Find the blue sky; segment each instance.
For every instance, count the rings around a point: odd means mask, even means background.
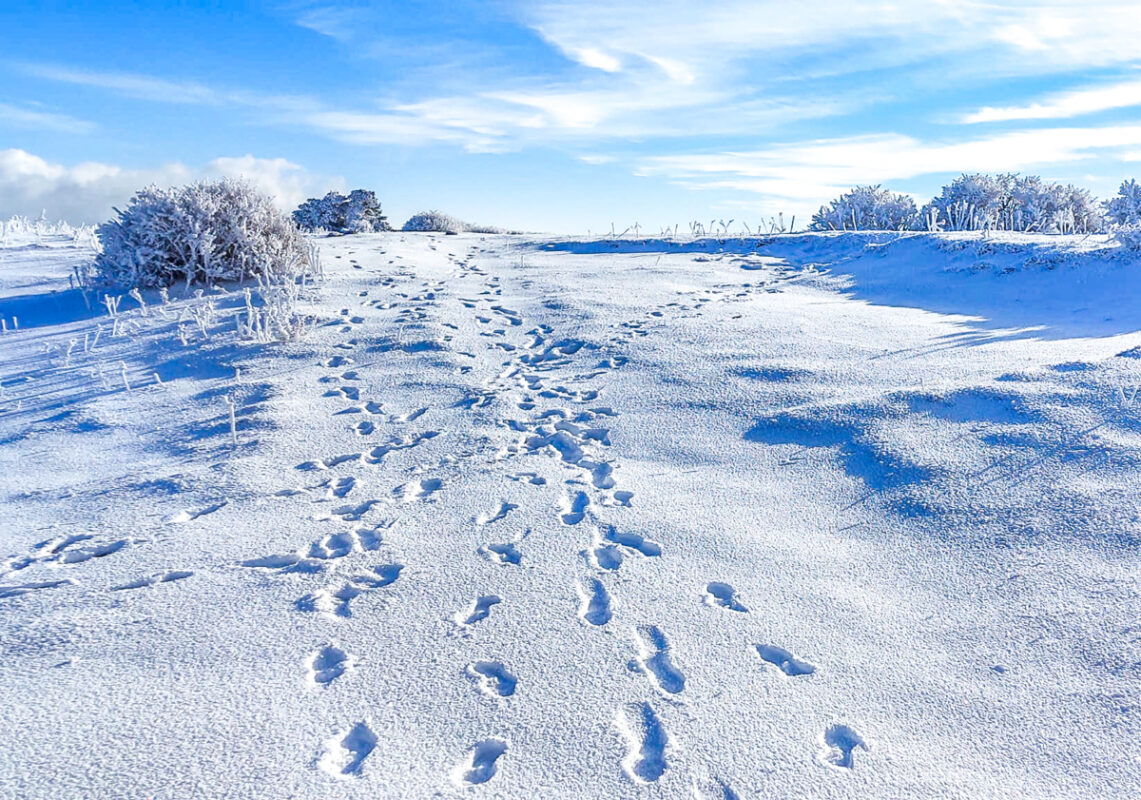
[[[7,2],[0,12],[0,217],[19,212],[96,222],[145,183],[172,184],[221,175],[245,175],[288,207],[331,188],[374,188],[394,222],[431,207],[475,222],[558,232],[597,231],[639,223],[646,229],[716,218],[758,221],[781,212],[801,218],[849,185],[877,183],[924,198],[960,171],[1021,171],[1085,185],[1106,197],[1124,177],[1141,176],[1141,4],[1135,2],[778,2],[726,0],[717,4],[620,0],[351,3],[289,2],[156,4]]]

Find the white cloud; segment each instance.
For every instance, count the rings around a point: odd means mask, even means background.
[[[201,179],[224,177],[244,177],[261,190],[272,195],[283,210],[290,210],[307,197],[321,194],[330,189],[344,189],[344,179],[316,175],[284,159],[260,159],[250,155],[233,158],[218,158],[202,166],[190,167],[176,162],[147,169],[129,169],[114,165],[91,162],[81,163],[70,167],[51,162],[19,149],[0,150],[0,219],[15,214],[38,215],[45,210],[50,218],[66,219],[74,223],[93,223],[111,218],[113,205],[122,207],[136,190],[153,183],[162,186],[182,184]]]
[[[346,186],[345,179],[338,177],[317,175],[283,158],[263,159],[248,154],[240,157],[219,157],[208,163],[201,171],[204,178],[239,177],[244,178],[261,191],[274,197],[279,207],[290,211],[306,199],[316,195],[321,195],[330,190],[344,190]]]
[[[1141,105],[1141,79],[1102,86],[1055,94],[1035,103],[1003,107],[985,107],[965,116],[962,121],[967,124],[1004,121],[1067,118],[1104,111]]]
[[[572,50],[569,54],[573,59],[586,66],[601,70],[605,72],[619,72],[622,68],[622,62],[617,58],[594,47],[584,47],[584,48]]]

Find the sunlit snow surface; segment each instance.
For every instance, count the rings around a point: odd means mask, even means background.
[[[91,254],[64,241],[8,244],[0,259],[0,490],[0,708],[4,709],[0,797],[278,797],[1129,798],[1141,793],[1141,606],[1138,602],[1141,478],[1141,266],[1094,238],[828,235],[699,242],[551,240],[471,235],[384,234],[320,240],[328,277],[309,309],[321,320],[303,342],[269,346],[236,339],[233,292],[122,302],[117,325],[95,299],[68,288],[67,273]],[[202,329],[194,312],[213,297],[217,310]]]

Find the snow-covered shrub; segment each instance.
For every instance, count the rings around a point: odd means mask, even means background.
[[[1086,233],[1102,229],[1103,216],[1097,202],[1087,190],[1069,185],[1064,185],[1043,181],[1039,176],[1017,176],[1011,182],[1006,215],[999,218],[995,227],[1005,230],[1030,231],[1056,233]]]
[[[1134,222],[1114,227],[1112,231],[1112,238],[1123,248],[1135,252],[1141,251],[1141,222]]]
[[[293,218],[300,228],[307,231],[322,230],[346,234],[376,232],[389,230],[387,219],[382,212],[381,206],[374,191],[358,189],[346,196],[336,192],[329,192],[321,199],[313,198],[307,200],[293,212]]]
[[[1102,230],[1104,225],[1103,216],[1096,199],[1086,190],[1078,187],[1048,182],[1037,176],[1021,176],[1014,174],[989,175],[976,173],[962,175],[941,189],[941,193],[922,209],[922,217],[932,229],[959,231],[968,230],[1000,230],[1030,232],[1087,233]]]
[[[462,221],[446,214],[433,210],[414,215],[404,225],[402,230],[408,232],[447,232],[458,233],[470,230],[470,226]]]
[[[877,185],[856,187],[822,207],[812,218],[810,229],[819,231],[838,230],[904,230],[914,228],[918,218],[918,212],[913,199],[909,196],[892,192]]]
[[[102,249],[95,262],[95,278],[104,283],[128,286],[161,287],[185,280],[186,284],[236,280],[257,276],[274,280],[290,280],[316,269],[314,248],[309,247],[292,221],[276,209],[271,198],[256,191],[248,183],[232,178],[168,189],[151,186],[136,193],[124,211],[116,210],[117,218],[98,226],[97,233]]]
[[[938,229],[955,231],[984,229],[998,227],[998,220],[1010,215],[1010,190],[1014,175],[963,174],[941,189],[941,193],[923,208],[922,213],[925,220],[932,220]]]
[[[1093,233],[1105,231],[1106,224],[1103,206],[1088,190],[1067,184],[1063,189],[1063,203],[1056,213],[1053,226],[1061,233]]]
[[[1106,203],[1106,218],[1112,223],[1119,225],[1133,225],[1141,223],[1141,185],[1133,178],[1122,183],[1116,196]]]

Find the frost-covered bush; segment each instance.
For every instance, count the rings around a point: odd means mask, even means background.
[[[1141,251],[1141,222],[1135,222],[1113,227],[1112,237],[1121,247],[1134,252]]]
[[[95,262],[95,279],[111,284],[146,287],[168,286],[176,282],[209,283],[256,277],[273,280],[294,278],[316,269],[315,255],[291,220],[276,208],[271,198],[260,193],[241,180],[226,179],[167,189],[151,186],[136,193],[124,212],[116,209],[117,218],[98,227],[97,233],[102,249]]]
[[[1106,217],[1109,222],[1119,225],[1135,225],[1141,223],[1141,185],[1133,178],[1122,183],[1116,196],[1106,203]]]
[[[878,186],[862,186],[856,187],[822,207],[812,218],[810,229],[819,231],[836,230],[906,230],[914,227],[918,218],[918,211],[912,198],[906,195],[895,193]]]
[[[1102,229],[1104,222],[1103,215],[1098,203],[1088,191],[1071,185],[1064,185],[1043,181],[1039,176],[1016,176],[1011,183],[1005,216],[999,218],[995,227],[1005,230],[1032,231],[1054,233],[1088,233]]]
[[[1141,185],[1133,178],[1122,183],[1116,196],[1105,204],[1105,217],[1111,225],[1112,238],[1124,248],[1134,252],[1141,251]]]
[[[404,225],[402,230],[408,232],[447,232],[458,233],[470,230],[470,225],[452,216],[433,210],[414,215]]]
[[[1045,181],[1037,176],[1020,176],[1014,173],[990,175],[976,173],[962,175],[941,189],[941,193],[922,209],[922,219],[929,229],[958,231],[971,230],[1000,230],[1030,232],[1087,233],[1102,230],[1104,226],[1103,214],[1095,198],[1086,189]]]
[[[1052,225],[1061,233],[1094,233],[1104,231],[1106,224],[1103,206],[1088,190],[1070,185],[1066,185],[1063,190],[1063,204],[1057,211]]]
[[[382,212],[381,206],[374,191],[358,189],[346,196],[336,192],[329,192],[321,199],[313,198],[307,200],[293,212],[293,218],[299,227],[306,231],[323,230],[340,233],[365,233],[389,230],[387,219]]]
[[[957,231],[968,230],[978,230],[998,227],[998,221],[1008,217],[1010,210],[1010,193],[1014,175],[1009,174],[994,176],[982,174],[963,174],[941,189],[941,193],[923,208],[922,216],[928,228]]]

